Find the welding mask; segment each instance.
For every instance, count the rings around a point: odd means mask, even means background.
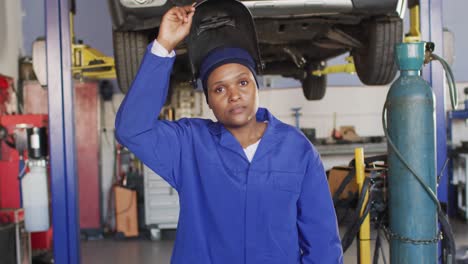
[[[221,48],[239,48],[248,52],[254,61],[255,65],[254,70],[256,74],[260,74],[263,67],[260,56],[255,25],[251,14],[247,7],[237,0],[206,0],[196,4],[196,11],[194,15],[190,32],[187,38],[188,48],[188,54],[193,78],[192,80],[195,87],[197,79],[200,77],[200,68],[205,58],[211,51]]]

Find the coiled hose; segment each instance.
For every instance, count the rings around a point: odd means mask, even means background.
[[[449,88],[451,105],[453,110],[456,110],[458,106],[458,93],[456,88],[455,79],[452,71],[448,63],[441,57],[436,54],[432,53],[430,53],[429,57],[430,61],[436,60],[439,61],[444,69],[448,84]]]

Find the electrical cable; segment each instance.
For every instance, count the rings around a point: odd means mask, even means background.
[[[370,203],[366,203],[364,212],[360,218],[358,214],[358,219],[350,225],[350,227],[343,237],[342,240],[342,244],[343,252],[345,252],[353,242],[356,236],[358,235],[360,226],[361,226],[365,219],[369,214]]]
[[[427,186],[423,180],[413,169],[399,151],[397,147],[394,144],[388,133],[388,129],[386,125],[386,121],[387,103],[385,103],[384,106],[382,114],[382,122],[384,133],[387,139],[387,141],[389,145],[395,153],[398,158],[403,164],[411,173],[420,184],[429,196],[434,202],[439,210],[440,208],[441,210],[440,205],[436,196],[429,186]]]
[[[448,258],[452,259],[452,263],[455,263],[456,259],[455,258],[456,248],[452,230],[449,222],[448,221],[447,217],[443,211],[439,202],[435,194],[430,188],[408,163],[407,161],[399,151],[397,147],[396,147],[388,133],[388,129],[386,123],[387,106],[387,102],[385,102],[382,113],[382,123],[383,129],[389,145],[395,153],[398,158],[403,164],[411,173],[420,184],[423,189],[424,189],[436,206],[438,216],[442,231],[444,235],[444,239],[447,238],[447,249],[449,254]]]
[[[383,221],[388,217],[387,212],[388,211],[384,211],[384,215],[380,215],[380,219],[376,224],[375,228],[377,232],[377,234],[376,241],[374,251],[373,264],[378,264],[379,259],[380,255],[381,254],[384,264],[388,263],[387,262],[385,255],[385,253],[383,247],[381,235],[383,233],[384,237],[387,241],[388,243],[389,239],[388,237],[387,237],[385,232],[382,233],[383,229],[384,224]],[[380,249],[380,254],[379,252]]]
[[[338,222],[338,224],[343,223],[343,222],[348,216],[353,206],[354,201],[357,200],[357,193],[349,193],[349,194],[348,198],[340,199],[340,197],[345,188],[348,186],[349,182],[345,183],[346,179],[351,177],[352,169],[342,182],[338,188],[335,192],[332,198],[335,209]],[[344,212],[338,211],[343,208],[346,210]]]
[[[384,264],[387,264],[387,262],[386,258],[384,254],[385,253],[383,248],[381,245],[380,249],[382,254],[382,257]]]
[[[358,202],[353,219],[354,219],[348,226],[346,233],[342,236],[342,247],[344,252],[350,247],[359,232],[359,228],[367,217],[369,216],[371,209],[374,205],[374,204],[370,197],[366,204],[363,206],[365,195],[368,190],[370,190],[375,183],[373,182],[371,178],[366,177],[363,187],[359,195]],[[384,217],[382,217],[377,225],[377,231],[378,233],[374,250],[373,263],[378,263],[380,256],[385,264],[387,263],[380,236],[380,232],[382,224]],[[339,188],[341,187],[345,187],[349,184],[349,180],[346,181],[347,178],[351,179],[355,176],[355,171],[351,170],[345,178],[346,184],[342,183],[338,189],[341,190],[341,192],[335,192],[334,199],[337,203],[337,198],[341,194],[343,188]],[[384,159],[385,160],[387,159],[386,154],[385,156],[371,157],[370,156],[369,160],[376,161]],[[362,208],[365,208],[362,214],[361,213]],[[350,164],[351,165],[355,164],[352,161]],[[385,231],[383,234],[386,235]]]
[[[377,231],[377,235],[375,241],[375,245],[373,258],[372,263],[374,264],[378,264],[379,256],[379,248],[383,247],[381,245],[380,233],[378,229]]]
[[[332,199],[333,199],[333,203],[336,204],[338,201],[341,195],[350,182],[355,178],[355,170],[350,170],[343,180],[338,188],[335,192]]]
[[[380,249],[382,256],[382,257],[384,264],[388,264],[387,263],[384,250],[382,245],[380,245]],[[379,239],[381,242],[380,233],[381,231],[379,230],[377,231],[379,235]]]
[[[346,205],[348,205],[345,210],[347,210],[343,213],[339,214],[338,211],[336,212],[338,221],[338,224],[343,223],[344,220],[349,216],[350,208],[349,204]],[[336,210],[339,206],[345,206],[342,204],[336,204],[335,207]]]
[[[365,194],[369,188],[370,179],[366,177],[364,181],[363,186],[358,199],[358,203],[355,212],[355,220],[353,221],[349,225],[348,229],[341,239],[343,252],[347,250],[352,243],[354,239],[359,231],[359,228],[365,218],[369,213],[370,204],[368,200],[364,207],[363,207],[365,198]],[[364,212],[361,217],[360,212],[362,208],[365,208]]]
[[[437,183],[438,185],[443,175],[443,173],[447,167],[449,160],[449,158],[447,157],[444,163],[444,164],[441,169],[438,175],[437,176]]]

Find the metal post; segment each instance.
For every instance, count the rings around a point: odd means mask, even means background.
[[[359,264],[370,264],[371,262],[370,231],[370,219],[369,215],[367,215],[361,225],[359,231],[359,246],[358,244],[359,252]],[[358,186],[359,192],[360,194],[364,186],[365,176],[364,152],[363,148],[355,148],[355,160],[356,178],[356,182]],[[364,192],[364,198],[363,205],[366,205],[368,201],[368,192]],[[360,211],[360,217],[364,216],[365,206],[363,206]]]
[[[60,264],[75,264],[80,263],[79,230],[79,220],[77,182],[75,159],[74,124],[74,117],[73,94],[71,72],[71,48],[69,26],[69,0],[64,0],[45,0],[46,11],[47,70],[48,84],[50,161],[52,204],[52,217],[54,233],[54,262]]]
[[[447,158],[447,147],[445,95],[445,85],[444,72],[440,63],[433,62],[423,67],[423,73],[422,77],[429,82],[434,92],[436,100],[436,140],[437,162],[437,174],[439,174]],[[435,53],[442,55],[443,49],[443,37],[442,14],[442,0],[420,0],[421,12],[421,24],[422,40],[427,41],[434,42],[436,46]],[[438,187],[438,197],[441,203],[447,203],[448,199],[448,182],[447,171],[444,171]]]
[[[436,172],[439,174],[447,157],[446,115],[444,85],[445,83],[442,66],[438,63],[431,63],[423,68],[423,78],[430,83],[435,95],[436,119],[436,145],[437,161]],[[421,28],[422,40],[434,42],[436,46],[436,53],[442,54],[443,49],[442,0],[420,0]],[[448,193],[449,181],[447,171],[444,171],[438,184],[437,193],[438,198],[442,205],[447,204],[448,202]],[[441,254],[439,242],[439,255]],[[452,214],[449,210],[448,215]]]

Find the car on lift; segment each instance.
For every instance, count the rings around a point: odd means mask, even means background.
[[[243,0],[242,3],[250,10],[255,22],[261,59],[264,65],[262,74],[277,75],[294,78],[301,81],[304,95],[308,100],[321,100],[325,94],[328,76],[312,74],[313,71],[323,69],[326,65],[327,60],[349,52],[353,57],[357,75],[365,85],[384,85],[390,83],[395,77],[397,70],[393,57],[394,44],[402,41],[403,35],[402,19],[406,8],[406,0]],[[118,82],[122,92],[127,92],[136,73],[147,46],[157,35],[159,26],[164,13],[175,5],[190,4],[194,1],[180,0],[108,0],[110,12],[113,22],[113,42]],[[192,79],[186,44],[182,42],[176,49],[177,59],[174,65],[174,72],[171,83],[175,85]]]

